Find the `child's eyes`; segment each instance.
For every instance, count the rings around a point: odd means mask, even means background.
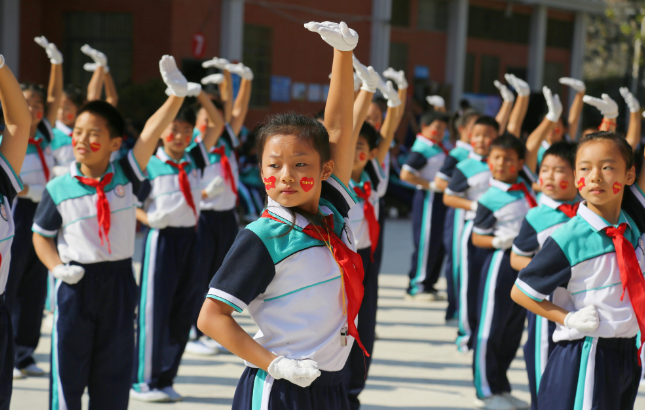
[[[276,164],[269,164],[268,167],[271,168],[278,168],[278,165]]]
[[[302,163],[298,163],[297,162],[296,167],[303,167],[307,165],[308,164]]]
[[[610,166],[607,166],[602,169],[610,170],[613,170],[614,168]]]

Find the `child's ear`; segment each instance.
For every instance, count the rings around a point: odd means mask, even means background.
[[[323,164],[322,169],[322,180],[326,180],[332,175],[334,168],[334,162],[335,161],[331,160]]]
[[[627,174],[626,185],[632,185],[635,181],[636,176],[635,173],[635,167],[633,166],[628,170]]]
[[[520,172],[524,166],[525,161],[523,160],[525,159],[520,159],[518,163],[519,167]]]
[[[119,150],[121,146],[122,142],[122,137],[117,137],[113,138],[110,138],[110,144],[109,144],[111,153],[112,152],[115,152]]]
[[[369,158],[370,160],[376,158],[376,156],[378,153],[378,148],[375,148],[370,151]]]

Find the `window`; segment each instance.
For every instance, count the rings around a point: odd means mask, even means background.
[[[494,84],[494,81],[498,79],[500,60],[498,56],[482,55],[480,63],[480,72],[479,93],[490,94],[499,94]]]
[[[392,0],[392,6],[391,25],[401,27],[410,27],[410,0]]]
[[[569,50],[571,48],[573,40],[573,23],[565,21],[552,19],[548,19],[547,24],[546,46],[551,47],[565,49]]]
[[[109,61],[110,73],[117,87],[122,87],[131,82],[133,51],[133,19],[130,13],[106,13],[70,12],[65,14],[65,47],[64,54],[66,60],[64,66],[66,81],[82,88],[86,87],[90,80],[92,73],[88,72],[83,69],[84,64],[92,60],[78,51],[85,43],[106,54]]]
[[[564,77],[564,65],[560,63],[547,61],[544,64],[543,81],[544,85],[550,88],[554,94],[558,94],[562,97],[563,87],[559,82],[559,78]]]
[[[270,93],[272,66],[272,29],[269,27],[247,24],[244,25],[243,58],[244,64],[251,68],[254,74],[253,87],[253,91],[250,98],[250,107],[256,108],[263,107],[268,107],[270,104]]]
[[[389,65],[396,70],[403,70],[407,72],[408,58],[408,44],[404,43],[390,43]]]
[[[469,10],[468,25],[468,36],[478,38],[503,41],[515,43],[528,44],[529,39],[530,21],[530,16],[526,14],[514,13],[511,18],[506,18],[504,10],[495,10],[471,6]]]
[[[417,28],[421,30],[434,31],[446,31],[448,23],[448,2],[441,0],[418,0]]]
[[[474,86],[475,64],[475,55],[471,53],[467,53],[466,58],[466,64],[464,74],[464,86],[463,93],[470,93],[474,92]]]

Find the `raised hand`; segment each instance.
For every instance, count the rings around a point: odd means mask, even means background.
[[[356,74],[362,82],[362,89],[366,91],[374,93],[379,85],[382,81],[379,74],[371,67],[366,67],[353,55],[353,65],[356,71]]]
[[[408,83],[403,70],[397,71],[390,67],[383,72],[383,77],[387,78],[395,82],[399,89],[407,89]]]
[[[640,103],[626,87],[621,87],[619,90],[625,101],[628,106],[630,113],[640,112]]]
[[[319,33],[323,40],[333,47],[341,51],[350,51],[354,49],[358,42],[359,37],[355,30],[349,28],[345,22],[336,23],[327,21],[322,23],[316,22],[310,22],[305,24],[304,27],[313,32]]]
[[[94,72],[98,67],[98,65],[94,63],[85,63],[83,67],[85,71],[92,72]],[[104,68],[104,72],[107,73],[111,72],[110,71],[109,66],[105,66]]]
[[[508,102],[513,103],[515,100],[515,96],[511,90],[508,87],[497,80],[495,80],[494,83],[495,87],[499,90],[501,95],[504,102]]]
[[[505,78],[508,84],[509,84],[514,88],[518,95],[522,97],[526,97],[530,95],[530,88],[527,82],[518,78],[512,74],[505,74]]]
[[[569,86],[571,88],[577,92],[575,93],[585,93],[586,91],[586,86],[584,82],[580,80],[568,77],[563,77],[559,79],[559,83],[565,85]]]
[[[606,94],[602,94],[601,99],[585,95],[582,101],[599,109],[604,117],[610,119],[616,118],[618,115],[618,107],[615,101],[610,97]]]
[[[107,56],[103,53],[97,50],[86,44],[81,47],[81,51],[85,54],[92,58],[97,66],[102,66],[104,67],[108,65],[108,61]]]
[[[184,97],[188,95],[188,82],[182,73],[178,69],[174,57],[168,55],[164,55],[159,62],[160,72],[163,80],[170,90],[173,95],[180,97]]]
[[[241,63],[236,64],[227,64],[225,67],[226,70],[233,74],[236,74],[242,78],[250,81],[254,78],[252,70]]]
[[[386,93],[384,93],[384,94],[388,100],[387,104],[388,106],[389,107],[394,108],[400,106],[402,102],[399,97],[398,93],[394,88],[392,81],[388,81],[386,84]]]
[[[548,87],[544,86],[543,88],[543,92],[546,102],[548,108],[548,112],[546,116],[546,119],[554,123],[557,123],[562,113],[563,107],[559,97],[557,94],[554,96],[551,91]]]
[[[426,97],[426,101],[432,106],[436,108],[441,108],[445,107],[445,101],[442,96],[436,95],[431,95],[433,96],[428,96]]]
[[[209,84],[221,84],[224,80],[224,75],[219,73],[217,74],[213,74],[208,76],[201,79],[201,83],[204,85]]]
[[[39,37],[34,37],[34,41],[43,48],[44,48],[52,64],[63,64],[63,56],[61,52],[57,48],[55,44],[49,42],[43,35]]]
[[[229,60],[222,58],[214,57],[213,59],[203,62],[202,65],[203,68],[207,68],[212,67],[224,70],[226,69],[226,66],[230,64]]]

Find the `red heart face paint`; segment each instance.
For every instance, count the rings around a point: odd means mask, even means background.
[[[359,160],[362,161],[366,161],[364,160],[368,157],[367,156],[364,152],[360,152],[362,153],[359,153]]]
[[[566,190],[568,188],[569,184],[569,182],[567,181],[561,181],[560,184],[561,189]]]
[[[170,134],[166,136],[165,135],[164,140],[167,142],[172,142],[174,139],[174,134]]]
[[[38,112],[36,115],[37,119],[40,120],[43,118],[43,114],[42,112]]]
[[[314,179],[312,178],[303,177],[300,182],[300,184],[302,188],[305,192],[308,192],[313,188],[314,184]]]
[[[583,177],[584,178],[580,178],[577,183],[577,188],[580,189],[586,185],[585,182],[585,178]]]
[[[614,194],[618,194],[621,190],[623,186],[621,183],[617,182],[615,182],[612,187],[613,188],[613,192]]]
[[[67,120],[70,121],[74,120],[74,115],[72,113],[68,113],[67,116]]]
[[[205,132],[207,128],[207,124],[201,124],[198,128],[199,131],[203,134],[205,134]]]
[[[555,127],[553,131],[554,133],[555,134],[559,134],[561,132],[561,128],[557,127],[556,128]]]
[[[511,166],[510,169],[510,173],[516,173],[517,169],[515,166]]]
[[[539,178],[539,184],[540,186],[543,185],[543,179],[541,178]]]
[[[190,144],[191,140],[192,140],[192,136],[190,135],[185,137],[185,142],[186,144]]]
[[[473,141],[471,141],[470,144],[472,147],[476,147],[476,143]]]
[[[92,152],[96,152],[101,148],[101,144],[99,143],[93,142],[95,143],[91,143],[90,146]]]
[[[268,190],[272,188],[275,188],[275,184],[276,178],[275,176],[272,176],[268,178],[262,178],[264,179],[265,189]]]
[[[74,148],[77,144],[77,140],[73,137],[72,138],[72,145]]]
[[[431,130],[430,133],[431,136],[438,136],[439,134],[439,132],[435,130]]]

